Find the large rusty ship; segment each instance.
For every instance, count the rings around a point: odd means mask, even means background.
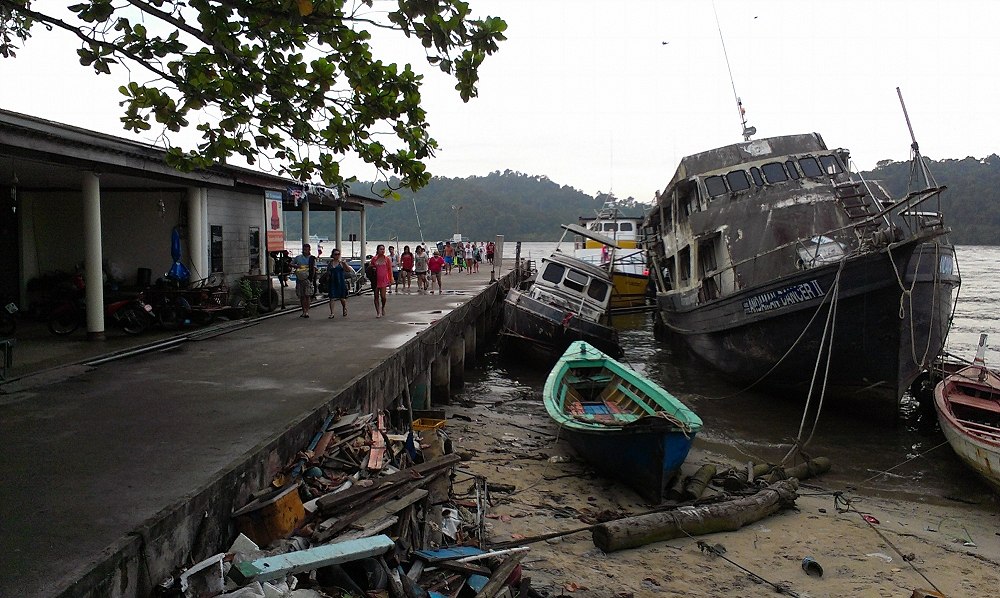
[[[929,184],[894,202],[875,189],[875,184],[849,171],[849,151],[829,148],[817,133],[748,140],[683,158],[667,188],[660,193],[644,224],[647,234],[646,246],[657,288],[657,328],[685,344],[698,357],[745,388],[753,386],[799,397],[822,392],[825,396],[896,401],[941,352],[950,325],[954,291],[960,282],[953,246],[949,243],[940,205],[941,187]]]

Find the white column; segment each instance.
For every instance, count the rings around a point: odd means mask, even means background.
[[[40,273],[38,262],[38,249],[35,231],[33,214],[35,207],[35,201],[30,193],[19,193],[17,200],[18,218],[22,248],[20,256],[19,306],[28,307],[27,286],[27,281],[37,277]]]
[[[199,235],[200,237],[200,248],[197,253],[198,257],[198,264],[200,271],[204,272],[203,277],[208,277],[210,273],[209,221],[208,196],[208,188],[200,188],[201,196],[200,203],[202,220],[202,224]]]
[[[187,258],[193,272],[193,279],[207,278],[208,274],[205,264],[206,248],[205,250],[206,229],[203,206],[203,189],[199,188],[189,187],[187,191],[188,239],[187,256],[181,256]]]
[[[362,205],[360,212],[360,231],[359,235],[360,249],[360,255],[362,262],[367,254],[366,247],[367,240],[366,237],[366,207]]]
[[[310,229],[310,212],[308,199],[304,198],[301,205],[302,231],[302,245],[309,243]],[[315,252],[315,248],[312,249]]]
[[[84,242],[85,285],[87,332],[89,340],[103,340],[105,335],[102,254],[101,209],[99,178],[94,172],[84,171],[82,175]]]
[[[343,251],[342,247],[343,243],[342,223],[343,211],[341,205],[337,205],[335,213],[335,247],[343,256]]]

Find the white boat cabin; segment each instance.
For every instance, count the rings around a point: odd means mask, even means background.
[[[598,323],[607,313],[611,296],[612,285],[608,272],[557,251],[542,259],[535,280],[528,293],[532,298],[576,314],[582,319]]]

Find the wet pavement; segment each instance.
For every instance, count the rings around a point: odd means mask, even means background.
[[[219,477],[253,449],[281,435],[293,423],[322,406],[353,379],[381,363],[401,345],[448,312],[476,296],[490,281],[488,269],[474,275],[454,274],[444,278],[445,295],[390,294],[385,318],[376,319],[371,293],[348,299],[349,315],[328,319],[328,305],[314,305],[307,320],[294,308],[249,322],[221,322],[210,327],[173,332],[154,331],[134,338],[110,331],[106,341],[86,341],[82,330],[67,338],[54,337],[42,326],[26,323],[19,328],[12,372],[0,387],[0,436],[5,440],[0,462],[0,551],[0,596],[56,596],[81,577],[136,528]],[[143,347],[146,352],[107,362],[102,357]]]

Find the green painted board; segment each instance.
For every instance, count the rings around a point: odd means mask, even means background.
[[[316,569],[324,566],[352,561],[383,554],[394,546],[393,540],[384,535],[370,537],[319,546],[305,550],[292,552],[281,555],[236,563],[230,571],[229,577],[238,584],[245,585],[256,581],[261,582],[282,578],[289,574]]]

